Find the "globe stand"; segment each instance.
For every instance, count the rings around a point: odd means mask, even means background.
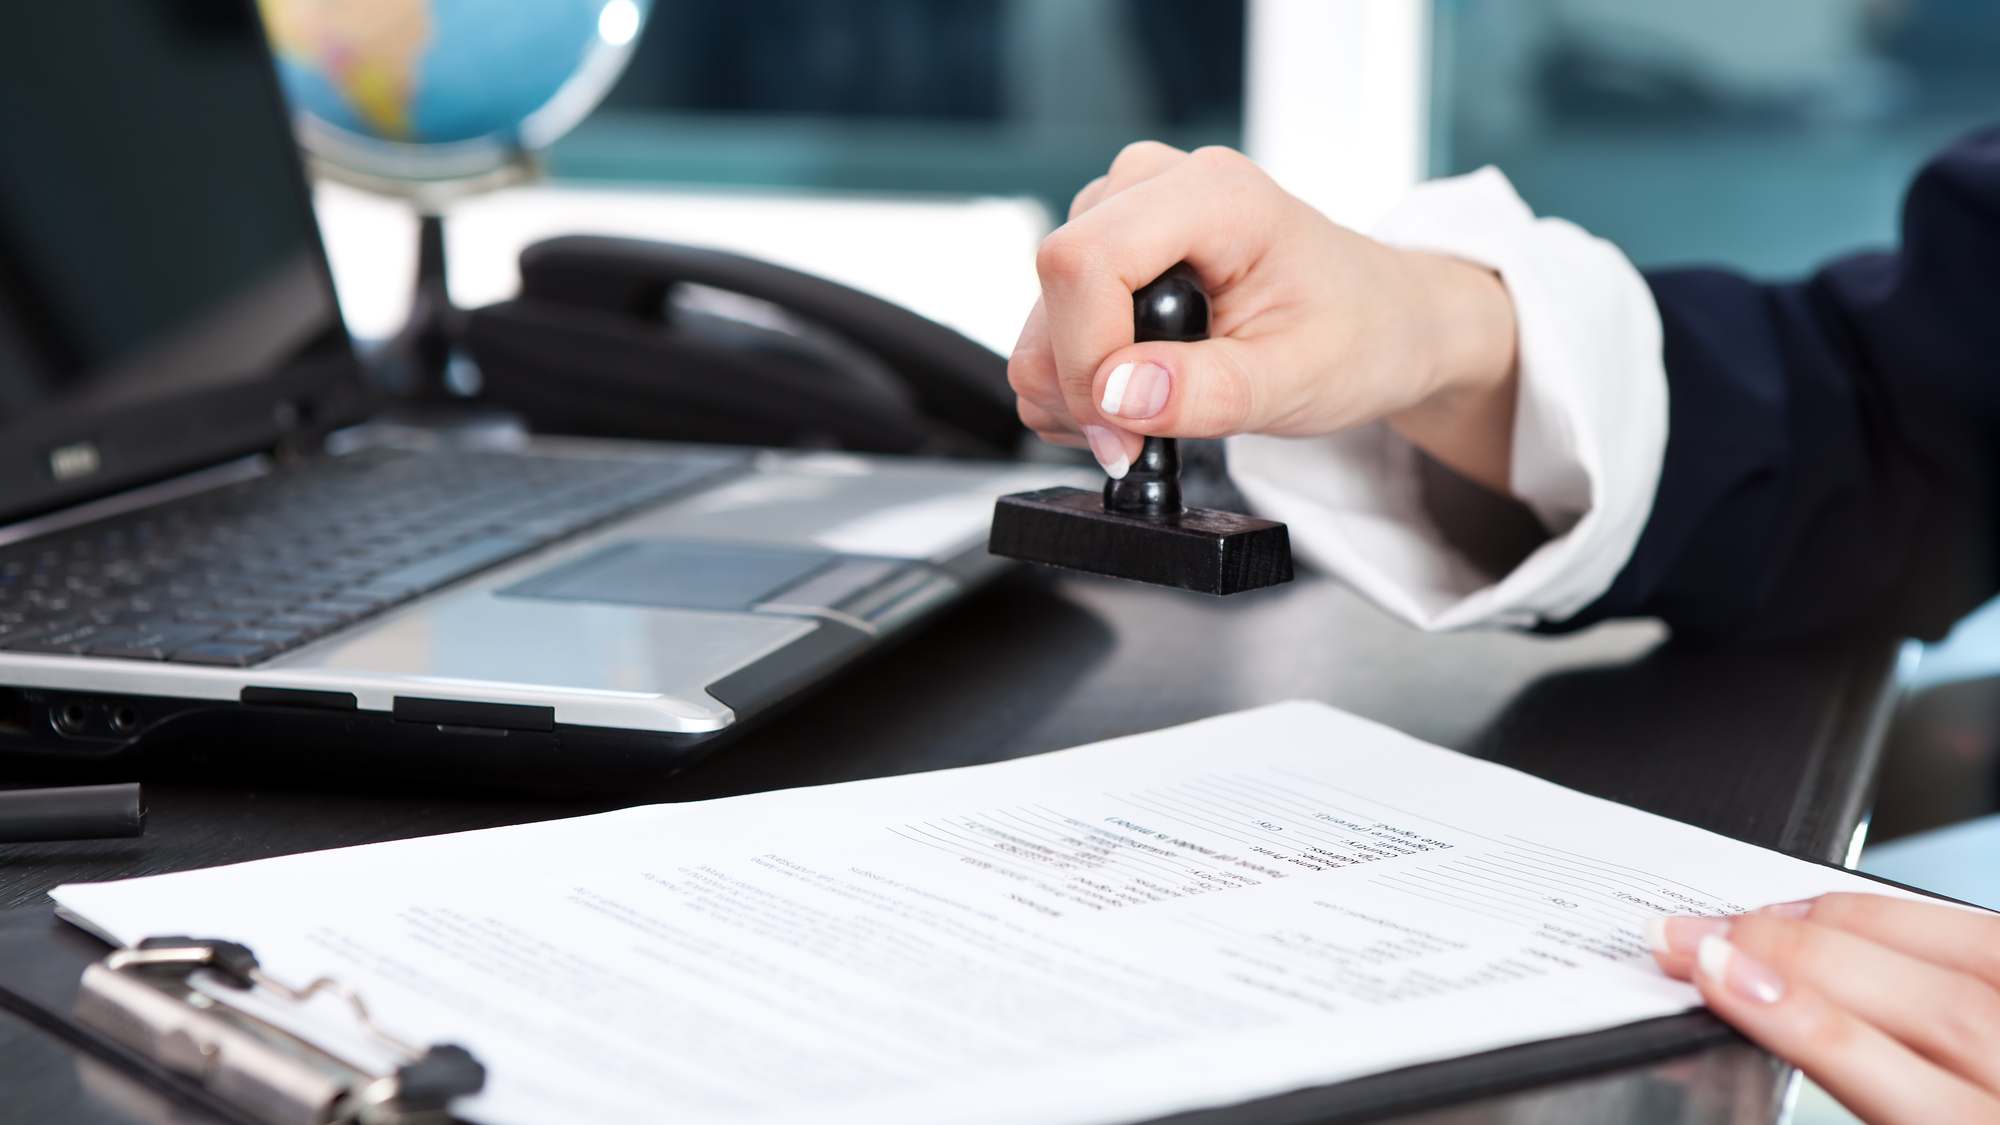
[[[440,405],[476,392],[478,387],[461,372],[454,381],[453,364],[470,362],[456,352],[464,332],[465,314],[451,304],[446,282],[443,219],[433,212],[420,215],[417,269],[411,309],[403,327],[371,357],[378,385],[397,399],[410,404]]]
[[[459,348],[469,318],[450,303],[446,281],[442,216],[448,204],[466,196],[540,178],[536,155],[582,121],[614,87],[636,47],[653,0],[606,0],[588,5],[530,4],[508,13],[510,33],[533,32],[516,47],[484,59],[477,79],[462,77],[451,99],[472,114],[437,137],[419,136],[424,102],[415,79],[430,46],[413,53],[391,43],[408,39],[407,18],[429,4],[328,5],[321,0],[265,0],[260,6],[280,64],[279,74],[293,102],[293,129],[314,175],[412,203],[420,219],[418,269],[410,314],[403,328],[374,354],[371,373],[391,412],[419,415],[450,407],[463,414],[480,387],[477,370]],[[393,121],[366,109],[367,94],[337,72],[356,64],[350,49],[364,50],[360,61],[384,68],[385,92],[402,85]],[[439,33],[478,55],[482,38],[451,30],[449,18]],[[532,76],[520,83],[509,80],[523,60]],[[570,59],[567,71],[547,70],[543,61]]]
[[[447,282],[443,213],[452,202],[474,195],[539,180],[543,168],[531,153],[518,152],[506,164],[480,174],[450,179],[416,180],[374,175],[316,157],[309,159],[313,174],[373,193],[407,199],[419,217],[417,266],[410,310],[403,326],[368,358],[375,387],[387,397],[386,413],[401,421],[432,423],[447,415],[456,419],[471,414],[468,401],[479,393],[479,372],[462,348],[468,318],[466,312],[452,305]]]

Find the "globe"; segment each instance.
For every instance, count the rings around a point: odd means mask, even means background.
[[[625,65],[652,0],[259,0],[301,144],[316,157],[384,188],[478,178],[524,163],[526,155],[547,146],[581,120],[610,89]]]

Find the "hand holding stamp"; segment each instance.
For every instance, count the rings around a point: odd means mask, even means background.
[[[1147,436],[1141,454],[1122,479],[1108,480],[1101,495],[1082,489],[1061,487],[1003,496],[996,503],[989,545],[992,554],[1092,573],[1222,595],[1288,582],[1294,577],[1287,530],[1283,524],[1229,512],[1183,507],[1179,479],[1180,463],[1177,439]],[[1160,340],[1196,341],[1208,338],[1208,299],[1196,273],[1183,262],[1133,294],[1135,341]]]

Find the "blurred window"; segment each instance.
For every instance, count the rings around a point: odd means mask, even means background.
[[[1641,265],[1700,262],[1730,265],[1766,276],[1795,275],[1843,251],[1893,243],[1901,191],[1927,156],[1961,134],[2000,119],[2000,3],[1982,0],[1437,0],[1434,27],[1433,172],[1459,172],[1492,163],[1506,171],[1536,212],[1566,217],[1619,244]]]
[[[566,177],[1039,196],[1059,217],[1075,192],[1104,169],[1123,144],[1146,136],[1185,146],[1241,143],[1243,0],[657,0],[627,73],[603,106],[550,153],[554,172]]]

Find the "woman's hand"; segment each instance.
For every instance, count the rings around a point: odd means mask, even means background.
[[[1515,390],[1515,331],[1511,300],[1495,274],[1456,260],[1393,249],[1336,225],[1283,190],[1244,156],[1222,147],[1187,152],[1145,141],[1125,148],[1108,173],[1079,193],[1066,224],[1043,242],[1037,261],[1043,292],[1013,352],[1009,370],[1023,422],[1052,442],[1089,446],[1111,474],[1120,477],[1145,436],[1217,437],[1246,431],[1304,437],[1334,432],[1382,418],[1453,469],[1501,493],[1507,490]],[[1198,271],[1211,295],[1211,339],[1199,343],[1132,342],[1132,292],[1184,259]]]
[[[1648,928],[1657,961],[1668,974],[1697,984],[1712,1010],[1770,1051],[1791,1061],[1870,1125],[2000,1125],[2000,916],[1874,895],[1830,894],[1811,901],[1779,905],[1734,918],[1668,918]]]

